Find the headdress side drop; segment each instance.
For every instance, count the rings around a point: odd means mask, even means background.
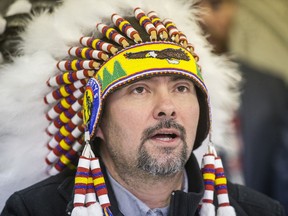
[[[103,23],[98,23],[95,28],[107,38],[103,39],[88,37],[80,38],[80,47],[70,47],[68,54],[72,58],[58,62],[57,68],[62,72],[51,78],[46,83],[54,89],[44,99],[45,103],[53,105],[46,115],[51,122],[46,131],[51,137],[48,146],[51,151],[46,157],[46,161],[51,167],[49,173],[53,175],[61,171],[66,167],[74,168],[73,161],[77,160],[81,151],[76,174],[75,183],[74,209],[71,215],[113,215],[109,208],[110,204],[104,178],[98,160],[91,149],[89,142],[94,136],[101,113],[102,104],[106,97],[116,89],[133,80],[157,74],[157,75],[174,74],[184,76],[192,80],[202,96],[200,103],[201,111],[199,124],[201,129],[197,131],[196,143],[201,143],[207,135],[210,128],[209,105],[207,91],[197,62],[199,58],[194,52],[193,46],[189,44],[185,35],[177,29],[176,25],[169,18],[161,21],[155,12],[151,12],[146,15],[140,8],[136,8],[134,12],[140,26],[149,35],[149,41],[143,42],[141,35],[128,20],[115,13],[111,18],[114,24],[120,31]],[[214,161],[218,160],[215,151],[210,149],[204,160],[203,173],[206,191],[200,207],[202,216],[213,202],[214,183],[216,180],[216,189],[218,196],[219,206],[230,206],[226,188],[226,180],[219,163]]]

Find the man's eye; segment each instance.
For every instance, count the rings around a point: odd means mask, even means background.
[[[187,86],[178,86],[177,89],[178,92],[187,92],[189,90]]]
[[[133,93],[138,94],[146,93],[145,92],[145,88],[143,87],[136,87],[133,91]]]

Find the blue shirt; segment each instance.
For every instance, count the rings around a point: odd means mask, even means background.
[[[148,206],[136,197],[130,192],[121,185],[107,172],[110,181],[116,198],[118,202],[118,205],[119,209],[123,215],[127,216],[131,215],[140,216],[167,216],[169,210],[169,206],[168,206],[161,208],[150,209]],[[186,171],[184,171],[183,188],[181,189],[185,192],[189,191],[188,190],[188,181]]]

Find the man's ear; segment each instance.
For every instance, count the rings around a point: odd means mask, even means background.
[[[96,137],[101,138],[99,139],[104,140],[104,137],[103,132],[101,126],[99,126],[96,131]]]

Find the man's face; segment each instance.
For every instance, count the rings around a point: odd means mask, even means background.
[[[134,175],[147,174],[157,176],[169,176],[183,170],[184,166],[192,151],[196,134],[199,116],[199,106],[195,88],[193,83],[189,80],[182,77],[168,76],[158,76],[138,81],[120,89],[113,93],[106,99],[104,112],[100,127],[97,134],[103,141],[102,149],[101,153],[105,164],[110,172],[109,167],[118,173]]]

